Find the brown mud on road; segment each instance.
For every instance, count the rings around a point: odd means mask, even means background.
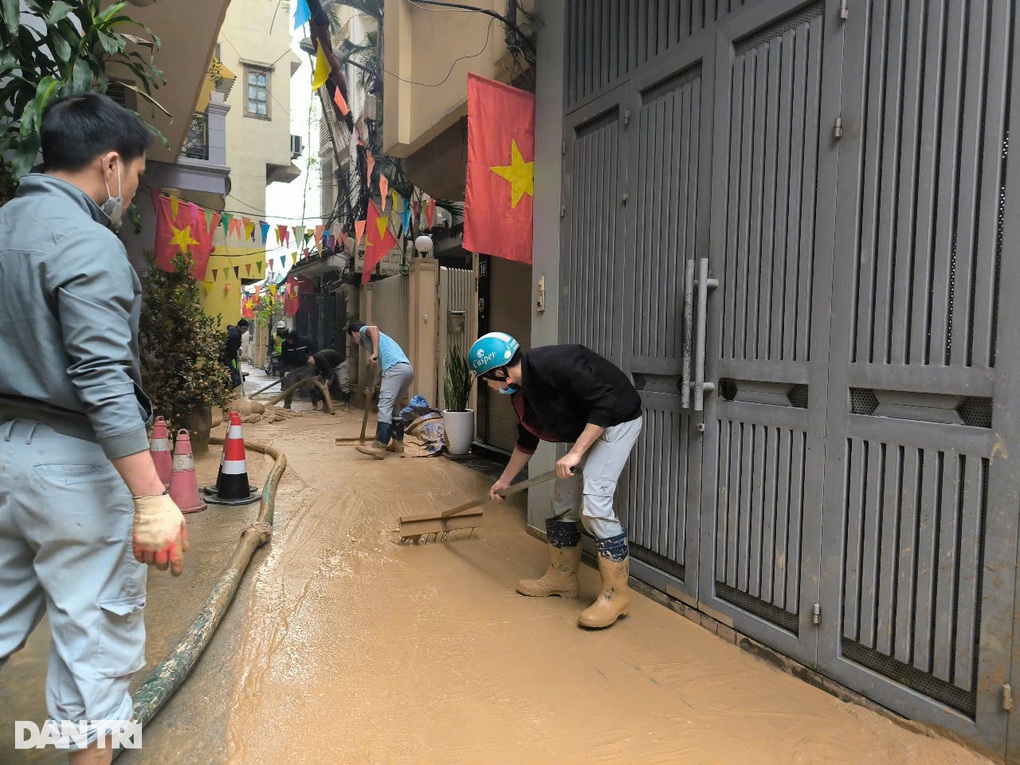
[[[333,439],[358,433],[361,417],[355,412],[334,416],[311,414],[273,424],[245,424],[245,440],[267,442],[285,450],[290,464],[279,489],[273,542],[257,553],[236,600],[207,653],[183,688],[145,732],[145,751],[124,756],[118,762],[281,763],[618,763],[978,763],[986,760],[953,743],[906,730],[878,714],[842,702],[759,661],[662,606],[636,595],[628,618],[606,631],[588,632],[576,628],[576,617],[598,591],[597,572],[583,566],[581,600],[529,599],[515,593],[517,578],[540,574],[546,564],[544,545],[524,533],[522,500],[485,508],[485,525],[470,539],[465,534],[444,543],[410,546],[395,544],[398,515],[442,510],[485,490],[489,482],[483,475],[441,458],[368,459]],[[197,598],[171,594],[176,583],[161,576],[151,595],[148,620],[158,621],[157,610],[184,612]],[[230,548],[242,516],[228,534],[218,526],[205,537]],[[268,466],[249,451],[249,461],[263,476]],[[214,453],[202,460],[201,469],[215,472]],[[166,647],[151,645],[148,658],[157,661]]]

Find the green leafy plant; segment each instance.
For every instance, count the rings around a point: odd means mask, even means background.
[[[276,315],[282,308],[282,302],[268,292],[264,292],[257,296],[254,301],[256,317],[256,324],[259,326],[272,326],[276,320]]]
[[[446,410],[453,412],[462,412],[467,411],[467,404],[471,390],[471,375],[469,366],[458,344],[450,344],[445,363],[444,391]]]
[[[224,73],[224,66],[220,60],[214,58],[211,62],[208,71],[208,75],[213,84],[213,85],[218,91],[227,78]]]
[[[165,109],[152,97],[152,90],[166,83],[162,71],[141,50],[157,51],[161,41],[147,27],[123,13],[128,3],[116,2],[103,9],[100,0],[24,0],[2,0],[0,26],[0,203],[11,197],[21,176],[34,167],[40,146],[39,130],[43,112],[48,103],[58,96],[91,91],[106,92],[110,83],[108,69],[112,64],[135,77],[137,83],[120,83],[165,113]],[[167,140],[158,129],[150,126],[150,131],[165,144]],[[141,31],[146,38],[129,33],[127,29]]]
[[[164,416],[174,428],[184,427],[185,418],[197,410],[212,407],[225,407],[230,398],[230,373],[219,360],[225,339],[225,332],[220,327],[220,317],[207,316],[202,310],[199,298],[199,288],[190,273],[191,260],[179,254],[174,259],[174,272],[166,272],[156,266],[149,251],[149,270],[140,321],[140,338],[143,386],[152,400],[156,413]]]

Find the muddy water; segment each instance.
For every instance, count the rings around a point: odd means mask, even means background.
[[[545,548],[523,532],[520,504],[487,509],[485,526],[474,536],[431,545],[399,546],[393,534],[400,514],[443,509],[485,489],[484,477],[442,459],[406,459],[375,462],[331,442],[338,431],[356,433],[357,417],[341,417],[332,423],[316,417],[296,439],[295,423],[281,424],[276,442],[287,450],[294,471],[280,499],[291,504],[267,559],[255,575],[238,646],[236,682],[226,709],[226,758],[232,763],[323,762],[697,762],[702,763],[881,762],[972,763],[984,760],[954,744],[908,731],[869,711],[846,704],[761,663],[663,607],[638,596],[628,619],[607,631],[591,633],[576,628],[577,612],[597,593],[597,573],[584,566],[581,601],[527,599],[514,593],[516,579],[542,571]]]
[[[357,435],[361,416],[351,413],[244,426],[245,438],[272,443],[286,450],[290,466],[280,487],[273,542],[259,551],[217,635],[187,682],[145,732],[145,750],[124,755],[119,763],[459,763],[632,762],[663,763],[977,763],[985,760],[954,744],[907,730],[874,713],[845,703],[775,670],[663,607],[637,596],[629,617],[605,632],[583,632],[576,627],[577,614],[598,591],[597,573],[583,566],[581,600],[526,599],[513,592],[517,578],[538,575],[545,566],[544,546],[523,532],[522,503],[487,508],[484,528],[442,544],[403,546],[394,543],[398,516],[448,507],[485,490],[485,478],[445,459],[392,459],[378,463],[332,441],[336,435]],[[188,625],[251,510],[205,512],[191,517],[193,547],[184,578],[154,577],[150,588],[148,659],[156,663]],[[0,677],[0,719],[36,719],[41,713],[47,638],[38,634]],[[198,462],[203,484],[214,477],[218,458],[214,453]],[[0,763],[54,761],[21,753],[12,760],[4,750]],[[254,482],[268,467],[248,454]]]

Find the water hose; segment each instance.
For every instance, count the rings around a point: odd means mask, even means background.
[[[275,447],[246,441],[245,448],[274,458],[274,464],[264,485],[257,519],[243,530],[239,541],[225,569],[182,640],[154,670],[132,696],[135,718],[143,727],[150,722],[186,679],[211,639],[233,599],[245,571],[256,549],[271,540],[277,487],[287,465],[286,455]],[[223,438],[210,438],[210,444],[223,445]]]

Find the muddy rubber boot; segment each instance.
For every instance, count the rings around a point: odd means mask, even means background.
[[[362,444],[355,447],[358,452],[372,457],[379,460],[384,459],[386,455],[391,436],[392,428],[391,423],[378,422],[377,425],[376,441],[371,444]]]
[[[531,597],[546,597],[555,595],[570,599],[577,598],[579,593],[578,571],[580,563],[581,553],[579,524],[575,522],[549,519],[546,523],[550,563],[546,572],[540,579],[523,579],[518,582],[517,591],[521,594]]]
[[[630,606],[629,575],[629,559],[625,534],[608,539],[596,541],[599,571],[601,578],[601,591],[593,604],[582,612],[578,620],[578,625],[585,628],[596,629],[608,627],[615,623],[619,617],[627,615]]]
[[[393,437],[388,446],[386,447],[388,452],[400,454],[404,454],[404,428],[403,419],[392,421],[392,429]]]

